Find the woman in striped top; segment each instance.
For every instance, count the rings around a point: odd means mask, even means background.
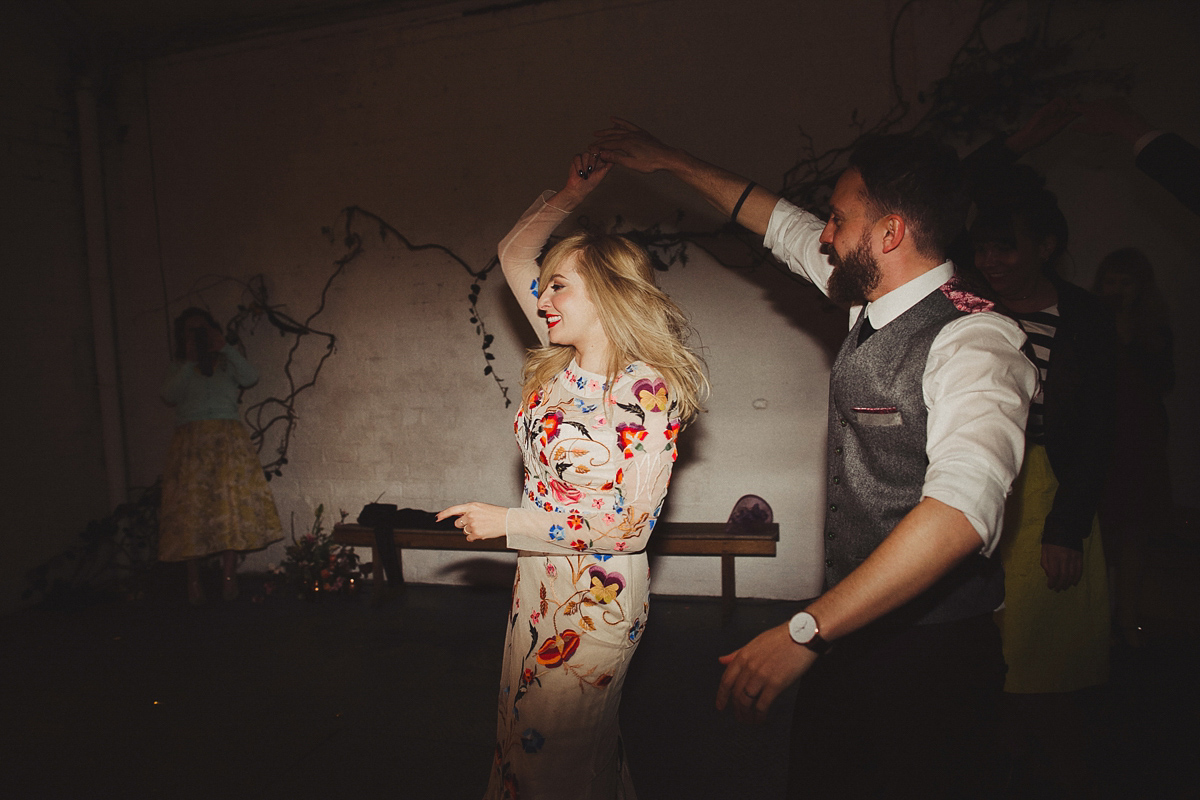
[[[1056,766],[1053,778],[1064,788],[1089,781],[1069,720],[1080,710],[1070,693],[1105,683],[1108,677],[1109,613],[1104,557],[1096,515],[1103,489],[1114,432],[1115,327],[1110,312],[1096,296],[1062,279],[1056,269],[1066,250],[1068,227],[1055,199],[1032,170],[1018,166],[1013,167],[978,200],[979,212],[971,231],[977,268],[1027,333],[1042,380],[1028,420],[1026,460],[1007,507],[1001,553],[1006,574],[1006,608],[998,614],[1008,669],[1005,690],[1017,717],[1038,717],[1043,728],[1049,719],[1065,723],[1051,742],[1040,743]]]

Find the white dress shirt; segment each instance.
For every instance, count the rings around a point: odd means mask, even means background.
[[[934,338],[923,377],[924,402],[928,410],[926,451],[929,462],[922,489],[923,496],[934,498],[964,513],[982,539],[981,553],[991,555],[1000,539],[1005,499],[1022,464],[1029,404],[1036,385],[1036,369],[1020,350],[1026,338],[1016,321],[995,312],[976,312],[952,320]],[[777,258],[825,292],[833,267],[818,241],[825,222],[781,198],[773,212],[763,241]],[[872,326],[878,331],[944,284],[954,273],[953,263],[948,261],[869,303],[864,310]],[[849,327],[854,327],[862,307],[851,308]]]

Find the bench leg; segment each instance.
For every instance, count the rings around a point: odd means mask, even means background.
[[[376,535],[376,542],[371,548],[371,607],[378,608],[386,602],[404,594],[404,568],[400,548],[396,547],[396,542],[390,534]],[[389,563],[384,565],[384,559]]]
[[[735,556],[730,554],[722,554],[721,560],[722,605],[723,619],[727,622],[732,616],[735,608],[736,598]]]
[[[381,591],[384,580],[383,569],[376,547],[372,544],[371,548],[372,568],[372,592],[376,593]]]

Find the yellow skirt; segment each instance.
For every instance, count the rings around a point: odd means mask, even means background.
[[[202,420],[183,424],[177,428],[169,448],[163,482],[158,554],[160,561],[182,561],[228,550],[245,551],[263,548],[283,536],[278,514],[260,463],[240,420]]]
[[[1005,608],[996,615],[1002,634],[1005,659],[1009,667],[1004,691],[1014,693],[1066,692],[1106,683],[1109,671],[1110,618],[1104,556],[1098,523],[1094,518],[1090,535],[1083,542],[1083,575],[1078,585],[1058,593],[1047,588],[1047,577],[1041,566],[1041,535],[1058,486],[1043,445],[1030,445],[1007,505],[1000,553],[1005,573]]]

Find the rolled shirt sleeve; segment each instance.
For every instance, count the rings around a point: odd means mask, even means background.
[[[803,276],[823,292],[828,295],[827,282],[834,267],[824,253],[819,240],[825,224],[819,217],[781,198],[772,212],[764,238],[764,245],[793,272]]]
[[[1014,320],[991,311],[966,315],[948,324],[933,342],[922,385],[928,412],[926,452],[929,461],[922,493],[964,513],[983,540],[982,553],[989,556],[997,547],[1002,529],[1005,501],[1023,461],[1029,402],[1037,385],[1036,369],[1020,350],[1026,337]]]

